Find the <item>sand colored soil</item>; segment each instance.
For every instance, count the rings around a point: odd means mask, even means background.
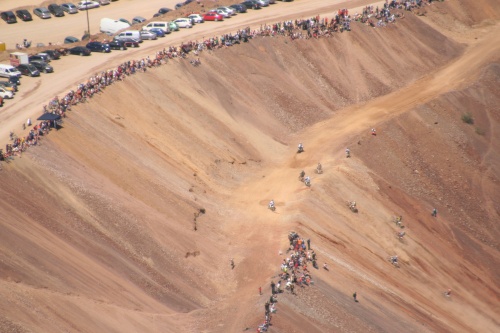
[[[61,130],[52,132],[37,146],[9,163],[2,163],[0,259],[0,332],[230,332],[253,331],[263,319],[264,303],[269,297],[271,279],[277,275],[288,245],[287,232],[294,230],[307,239],[330,271],[311,269],[315,285],[296,289],[297,295],[281,294],[270,332],[496,332],[500,326],[499,216],[500,188],[499,86],[500,76],[500,14],[495,1],[482,0],[474,12],[467,1],[439,2],[425,8],[425,16],[408,14],[394,25],[376,29],[353,22],[353,31],[325,39],[257,38],[240,46],[204,53],[199,68],[179,60],[128,78],[69,112]],[[42,85],[23,105],[34,103],[54,92]],[[402,214],[406,235],[400,242],[392,217]],[[23,106],[13,104],[1,118],[9,124],[19,120],[13,112]],[[310,189],[296,179],[302,169],[313,179]],[[347,200],[355,200],[360,211],[355,215],[345,205]],[[399,256],[400,268],[393,267],[386,258]],[[277,203],[275,213],[266,208],[271,198]],[[297,142],[304,142],[305,153],[296,154]],[[318,161],[323,164],[324,174],[313,173]],[[93,71],[110,65],[94,60]],[[74,87],[75,81],[57,84],[57,88]],[[464,114],[471,114],[473,125],[461,121]],[[81,79],[83,66],[70,78]],[[125,56],[112,54],[114,60],[122,62]],[[345,148],[350,147],[352,158],[345,158]],[[353,302],[352,292],[357,291],[359,303]],[[155,49],[138,50],[137,57]],[[231,269],[229,259],[234,257],[235,269]],[[451,298],[442,294],[451,287]],[[433,208],[438,210],[437,217],[430,216]]]

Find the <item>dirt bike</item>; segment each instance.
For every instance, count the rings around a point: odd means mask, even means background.
[[[398,260],[398,257],[396,256],[390,256],[392,257],[388,257],[387,259],[391,264],[397,268],[401,268],[400,267]]]
[[[402,229],[406,227],[402,224],[402,217],[393,217],[393,220],[392,221],[398,226]]]
[[[323,172],[322,168],[316,168],[315,170],[316,174],[322,174]]]
[[[353,200],[353,202],[347,201],[346,203],[348,208],[353,212],[356,213],[358,213],[358,208],[357,210],[356,204]]]
[[[310,180],[304,180],[304,184],[309,187],[311,186],[311,184]]]
[[[268,209],[269,209],[274,212],[276,209],[275,205],[270,204],[268,205]]]

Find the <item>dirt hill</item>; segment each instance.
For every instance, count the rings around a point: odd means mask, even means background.
[[[425,16],[408,15],[393,25],[376,29],[356,23],[352,31],[329,38],[293,41],[278,37],[257,38],[245,44],[202,55],[202,66],[194,67],[182,60],[130,77],[70,112],[62,128],[9,164],[2,164],[0,256],[0,332],[239,332],[261,324],[272,277],[277,275],[288,245],[287,234],[292,229],[311,241],[321,263],[328,263],[330,271],[311,269],[315,285],[279,295],[278,312],[273,318],[272,332],[495,332],[498,328],[500,280],[499,233],[499,129],[500,34],[496,2],[483,0],[473,15],[467,2],[446,2],[427,7]],[[392,217],[402,215],[406,237],[398,241]],[[296,179],[302,169],[313,178],[309,189]],[[355,199],[360,213],[351,213],[344,202]],[[386,259],[398,254],[401,268],[395,268]],[[305,153],[298,155],[294,151],[299,141],[305,144]],[[318,176],[312,172],[319,161],[326,172]],[[278,206],[274,213],[265,208],[272,198]],[[352,158],[344,158],[345,147],[351,148]],[[457,24],[468,33],[457,37]],[[357,291],[359,303],[353,302],[352,293]],[[234,257],[235,269],[230,268],[229,259]],[[430,216],[433,208],[438,210],[437,218]],[[451,298],[442,294],[451,287]]]

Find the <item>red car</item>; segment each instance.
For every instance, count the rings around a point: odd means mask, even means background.
[[[204,20],[207,21],[223,21],[223,16],[214,12],[207,12],[203,17]]]

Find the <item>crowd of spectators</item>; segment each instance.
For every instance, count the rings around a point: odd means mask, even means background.
[[[396,17],[404,17],[400,10],[397,14],[392,13],[393,9],[411,11],[418,7],[432,2],[432,0],[425,0],[391,1],[387,0],[382,9],[366,6],[361,14],[350,15],[348,9],[340,9],[332,19],[318,16],[306,19],[289,20],[268,25],[263,25],[258,29],[244,28],[235,32],[207,38],[203,37],[201,41],[191,41],[184,43],[177,47],[173,46],[157,51],[153,57],[147,57],[122,63],[115,68],[100,72],[92,76],[85,82],[80,84],[61,98],[57,96],[43,106],[43,113],[52,113],[64,118],[72,106],[88,101],[97,93],[101,92],[108,86],[138,72],[145,72],[148,68],[158,67],[173,59],[185,59],[191,56],[190,63],[194,66],[201,66],[200,53],[204,50],[212,51],[233,46],[257,37],[278,36],[283,36],[293,40],[325,37],[329,37],[338,32],[350,31],[352,20],[373,26],[382,26],[388,23],[395,22]],[[20,153],[30,145],[35,145],[43,133],[47,134],[51,127],[56,127],[62,120],[51,122],[41,122],[28,129],[28,135],[19,138],[11,131],[11,143],[7,144],[5,151],[0,149],[0,161],[12,159],[16,154]],[[38,131],[43,127],[44,131]],[[22,130],[26,128],[25,123]]]
[[[257,327],[257,332],[266,332],[271,324],[272,317],[277,311],[276,305],[278,302],[278,295],[285,292],[295,295],[295,287],[304,288],[308,287],[313,284],[311,274],[307,266],[309,262],[313,268],[318,269],[316,253],[311,249],[310,240],[306,241],[293,231],[288,234],[289,247],[286,253],[290,255],[283,259],[281,265],[277,283],[271,280],[271,294],[268,301],[264,304],[265,311],[264,322]],[[325,264],[324,269],[328,269]]]

